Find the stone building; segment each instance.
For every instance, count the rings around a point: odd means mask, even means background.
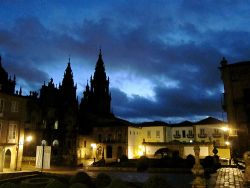
[[[33,115],[31,122],[35,122],[32,127],[26,127],[26,134],[29,135],[29,134],[34,135],[34,142],[35,146],[41,145],[43,140],[46,144],[46,145],[51,146],[52,154],[52,161],[58,164],[62,163],[67,164],[76,164],[76,139],[78,108],[78,103],[76,95],[76,85],[74,84],[73,75],[70,62],[70,58],[68,64],[65,70],[62,83],[57,87],[54,83],[52,78],[48,83],[49,84],[44,84],[41,89],[39,97],[33,99],[31,105],[34,107],[30,108],[30,114]],[[30,155],[35,156],[35,147],[33,147],[33,151]],[[27,152],[26,155],[29,155]]]
[[[106,76],[105,66],[103,60],[101,50],[100,50],[98,59],[96,65],[94,74],[95,75],[90,77],[90,86],[88,82],[87,83],[86,88],[84,92],[83,91],[83,96],[80,103],[79,114],[79,131],[84,134],[91,132],[93,127],[97,125],[97,126],[101,126],[100,122],[103,120],[108,119],[114,120],[114,116],[112,112],[111,111],[111,94],[109,88],[109,77]]]
[[[22,96],[21,88],[19,92],[15,92],[15,79],[8,78],[8,74],[2,67],[0,62],[0,146],[3,152],[0,155],[0,171],[5,166],[14,169],[21,168],[22,155],[35,157],[36,153],[36,146],[41,145],[42,141],[52,148],[51,161],[53,164],[76,165],[87,159],[98,160],[103,158],[107,161],[116,161],[123,155],[127,156],[131,159],[145,155],[149,157],[155,157],[154,155],[157,150],[162,148],[177,149],[183,158],[192,152],[193,142],[202,144],[202,155],[211,155],[213,146],[224,146],[227,133],[222,131],[222,127],[227,125],[222,122],[212,118],[208,118],[196,123],[188,122],[183,122],[179,124],[169,124],[162,122],[154,122],[135,124],[129,122],[115,117],[111,110],[111,95],[109,87],[109,79],[106,74],[102,54],[100,50],[93,77],[90,78],[90,83],[87,84],[79,105],[76,95],[76,86],[74,82],[70,59],[69,60],[63,76],[62,82],[57,87],[52,78],[48,83],[44,83],[41,88],[39,94],[31,91],[29,96]],[[32,136],[32,142],[26,142],[27,136]]]
[[[249,135],[250,125],[250,62],[248,61],[240,62],[229,64],[224,57],[220,63],[221,78],[223,82],[224,86],[223,101],[222,106],[226,113],[227,113],[228,123],[230,127],[230,133],[231,139],[233,143],[233,148],[241,150],[236,152],[242,153],[249,149],[250,143]]]
[[[26,121],[27,114],[26,113],[26,108],[27,102],[26,98],[21,96],[21,92],[15,93],[15,79],[8,78],[8,74],[2,66],[1,57],[0,58],[0,172],[2,172],[3,168],[20,170],[21,168],[22,155],[23,151],[24,135],[24,128]]]

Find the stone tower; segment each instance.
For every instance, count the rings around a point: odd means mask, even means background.
[[[0,91],[8,94],[15,94],[15,90],[16,80],[15,75],[13,81],[10,76],[10,78],[8,78],[8,74],[2,66],[2,59],[0,55]]]
[[[109,89],[109,79],[106,75],[104,63],[102,58],[102,54],[101,50],[100,50],[98,59],[96,65],[94,74],[93,78],[91,75],[90,80],[90,87],[87,82],[86,89],[83,94],[83,97],[81,103],[81,109],[84,113],[88,113],[93,114],[100,117],[106,117],[112,115],[110,108],[111,102],[111,95]]]
[[[59,127],[63,142],[62,144],[63,148],[64,148],[62,153],[67,164],[75,164],[76,162],[76,138],[77,122],[78,104],[76,94],[76,90],[77,88],[75,84],[74,86],[73,73],[71,67],[70,60],[70,58],[66,69],[64,75],[61,86],[60,84],[59,87],[59,110],[58,108],[59,116],[58,127]]]

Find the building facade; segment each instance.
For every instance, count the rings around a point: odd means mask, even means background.
[[[233,147],[236,149],[241,149],[238,152],[242,153],[249,149],[250,143],[249,137],[250,121],[250,63],[249,61],[234,63],[230,65],[224,57],[220,63],[221,78],[223,82],[224,86],[223,101],[222,106],[227,114],[228,123],[230,127],[230,136],[233,143]]]
[[[16,170],[20,170],[21,168],[22,157],[24,140],[24,129],[26,121],[27,114],[26,113],[27,99],[21,96],[21,92],[15,92],[15,76],[13,80],[7,76],[9,75],[2,66],[1,57],[0,58],[0,172],[2,172],[4,168],[9,169]]]
[[[201,147],[203,156],[212,155],[212,150],[214,146],[219,148],[227,147],[226,143],[230,130],[228,126],[223,122],[210,117],[198,122],[193,123],[187,121],[177,124],[169,124],[158,121],[138,124],[134,124],[118,118],[114,116],[111,110],[111,95],[109,87],[109,79],[106,75],[105,68],[101,51],[100,50],[95,69],[94,75],[87,84],[79,105],[76,93],[77,88],[74,82],[70,59],[69,60],[63,76],[62,83],[57,86],[52,79],[47,83],[43,83],[39,94],[35,92],[31,92],[29,96],[22,96],[21,90],[15,93],[15,79],[8,78],[8,73],[0,66],[0,73],[0,146],[2,149],[0,165],[0,170],[7,166],[12,169],[16,169],[21,168],[22,155],[35,157],[36,151],[36,146],[40,146],[42,142],[51,147],[51,162],[54,164],[61,164],[74,165],[82,163],[83,160],[90,159],[94,161],[105,159],[107,162],[119,160],[125,154],[129,159],[138,158],[141,156],[155,157],[156,151],[162,148],[167,148],[171,150],[177,150],[180,154],[180,156],[185,157],[193,152],[192,148],[194,143],[199,143]],[[33,138],[32,142],[26,142],[26,138],[31,137]],[[227,127],[227,132],[223,131],[223,127]]]

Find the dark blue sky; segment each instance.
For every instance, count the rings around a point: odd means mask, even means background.
[[[250,4],[246,1],[214,1],[208,0],[201,1],[193,0],[118,0],[92,1],[86,0],[78,1],[12,0],[0,2],[0,52],[4,66],[10,74],[16,74],[18,86],[22,86],[25,95],[31,90],[39,90],[45,80],[46,84],[52,76],[57,85],[62,79],[70,54],[72,67],[79,97],[81,97],[87,81],[94,70],[100,45],[102,49],[107,73],[111,80],[112,103],[112,109],[117,116],[133,121],[152,120],[174,121],[189,120],[197,120],[210,115],[222,119],[222,111],[220,105],[221,95],[223,88],[218,68],[220,61],[224,55],[231,63],[236,61],[249,60],[250,54]]]

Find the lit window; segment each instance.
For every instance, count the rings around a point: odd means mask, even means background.
[[[156,132],[156,138],[160,138],[160,131],[158,129]]]
[[[53,144],[54,148],[55,147],[59,145],[59,141],[58,140],[54,140],[52,144]]]
[[[54,129],[58,129],[58,121],[55,121],[54,128]]]
[[[11,112],[18,112],[19,103],[16,101],[11,101]]]
[[[46,129],[47,126],[45,125],[47,125],[46,120],[43,120],[42,127],[42,128]]]
[[[16,139],[16,124],[9,124],[9,131],[8,138],[11,142],[12,141]]]
[[[147,137],[150,138],[151,138],[151,131],[147,131]]]

